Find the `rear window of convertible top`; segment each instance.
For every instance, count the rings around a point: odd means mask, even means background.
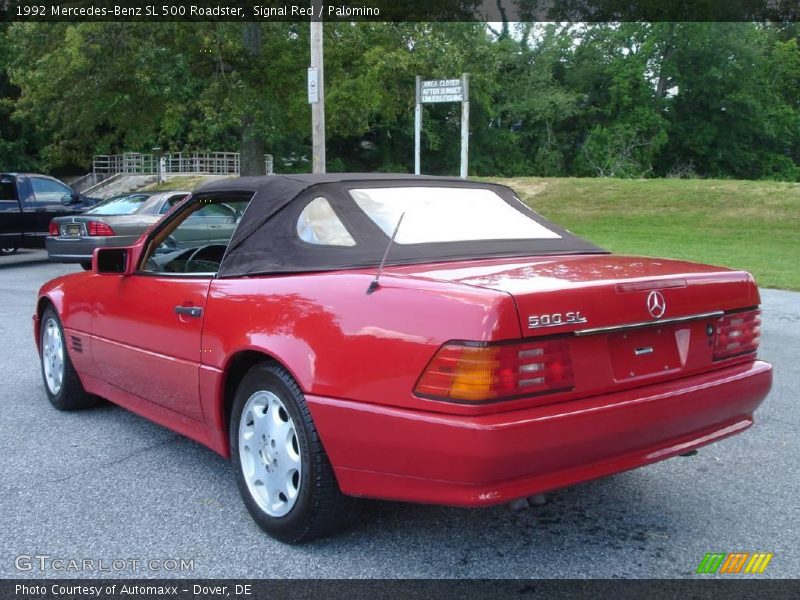
[[[559,235],[515,208],[493,191],[488,189],[444,187],[384,187],[351,189],[350,194],[356,203],[387,236],[391,236],[401,216],[403,220],[395,240],[399,244],[408,244],[494,240],[531,239],[561,239]]]

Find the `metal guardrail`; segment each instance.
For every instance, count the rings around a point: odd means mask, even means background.
[[[160,161],[162,174],[239,175],[241,171],[240,152],[209,152],[205,153],[197,152],[180,152],[178,153],[166,153],[160,156],[156,154],[134,153],[126,153],[114,155],[94,155],[93,160],[93,174],[158,174]],[[264,156],[267,175],[273,173],[273,156],[268,154]]]
[[[211,153],[186,153],[164,154],[162,160],[163,174],[179,174],[184,173],[218,175],[240,174],[240,153],[220,152]]]

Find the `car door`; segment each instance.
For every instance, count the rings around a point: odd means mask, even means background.
[[[97,376],[140,398],[197,421],[202,421],[203,417],[199,395],[199,369],[202,361],[201,338],[205,307],[211,282],[216,273],[212,263],[221,261],[225,247],[209,247],[207,239],[189,242],[197,220],[193,215],[206,203],[214,201],[214,196],[202,196],[169,216],[148,235],[151,242],[146,246],[152,253],[142,257],[134,273],[130,275],[105,274],[93,276],[91,283],[97,290],[92,323],[92,352]],[[190,258],[200,252],[204,258],[197,265],[211,265],[211,271],[199,272],[193,266]],[[243,208],[253,194],[239,194],[233,196]],[[169,238],[185,240],[189,247],[175,249]]]
[[[21,178],[20,187],[27,183],[27,194],[20,194],[20,203],[22,208],[23,230],[25,236],[29,238],[44,238],[48,233],[50,221],[55,217],[73,214],[77,211],[62,203],[62,198],[73,195],[73,190],[64,184],[52,178],[42,176],[33,175]]]
[[[186,248],[193,247],[201,243],[207,243],[209,238],[209,233],[207,219],[201,214],[202,210],[190,215],[178,230],[172,234],[176,248]]]
[[[96,299],[92,316],[92,352],[98,376],[129,393],[197,421],[202,421],[203,417],[198,395],[198,380],[201,351],[200,345],[204,310],[211,277],[202,275],[180,276],[139,272],[129,276],[106,274],[93,276],[90,284],[96,288]]]
[[[205,213],[203,217],[207,224],[208,228],[208,235],[209,243],[226,243],[231,236],[237,224],[237,214],[235,210],[225,204],[208,205],[202,212]]]
[[[15,179],[13,175],[0,174],[0,248],[7,248],[16,247],[20,242],[21,230],[22,230],[20,206],[17,197]]]

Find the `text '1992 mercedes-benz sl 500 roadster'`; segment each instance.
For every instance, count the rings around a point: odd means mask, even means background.
[[[611,254],[541,217],[502,185],[456,179],[399,175],[330,174],[244,178],[208,183],[174,208],[131,247],[96,249],[91,271],[62,276],[42,286],[33,320],[46,392],[56,409],[84,408],[104,398],[229,456],[244,502],[259,526],[281,541],[299,542],[330,534],[352,522],[360,497],[471,507],[506,503],[679,455],[747,429],[771,385],[771,366],[757,359],[760,325],[758,288],[747,272],[681,261]],[[222,204],[237,219],[229,240],[178,247],[171,243],[208,204]]]

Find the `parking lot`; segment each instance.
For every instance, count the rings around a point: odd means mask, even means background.
[[[242,505],[228,462],[204,447],[112,405],[76,413],[61,413],[50,407],[43,390],[30,324],[38,286],[56,275],[78,271],[81,267],[48,263],[44,251],[22,251],[14,257],[0,257],[0,450],[2,535],[0,539],[0,577],[85,577],[84,572],[18,570],[20,555],[46,555],[64,560],[143,561],[138,568],[103,574],[127,577],[327,578],[396,577],[409,578],[698,577],[693,573],[706,552],[774,552],[774,557],[763,575],[746,577],[800,578],[800,543],[796,537],[800,514],[800,421],[797,390],[800,385],[800,293],[763,290],[763,330],[761,356],[775,365],[775,387],[757,415],[757,425],[743,434],[701,450],[696,457],[675,459],[550,494],[545,504],[517,513],[505,507],[471,510],[375,502],[368,503],[360,525],[338,537],[298,547],[285,546],[261,533]],[[191,572],[165,568],[168,559],[191,561]]]

